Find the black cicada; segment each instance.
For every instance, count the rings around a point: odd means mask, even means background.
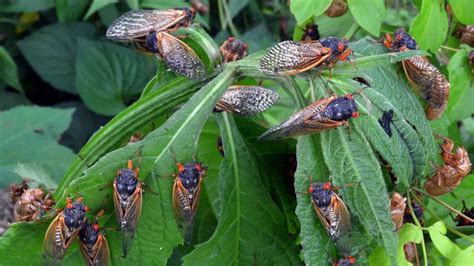
[[[417,56],[401,61],[408,80],[419,94],[427,101],[428,105],[426,112],[427,118],[431,120],[439,118],[443,113],[447,106],[450,88],[450,84],[439,70],[424,56]],[[417,46],[416,42],[402,27],[394,32],[394,36],[393,41],[389,34],[386,34],[385,46],[395,52],[410,50],[416,50]]]
[[[423,220],[423,213],[424,211],[422,206],[415,201],[412,201],[411,203],[413,210],[413,212],[417,220],[422,224],[424,223]],[[411,214],[410,208],[406,208],[405,210],[405,214],[403,219],[403,223],[414,223],[414,220]]]
[[[185,241],[189,243],[191,241],[192,233],[192,227],[195,214],[197,210],[201,188],[201,183],[204,177],[206,169],[200,162],[193,161],[193,162],[182,164],[177,162],[178,172],[175,178],[173,188],[173,206],[177,217],[180,222],[184,222],[184,231]]]
[[[351,224],[349,211],[343,201],[333,190],[331,183],[327,182],[325,183],[315,182],[310,185],[308,191],[311,195],[311,199],[315,212],[329,235],[331,240],[335,242],[336,246],[346,253],[351,251],[349,245],[348,237],[349,237],[351,229]]]
[[[466,216],[472,219],[472,220],[468,220],[460,215],[457,215],[454,219],[455,222],[457,222],[457,226],[470,226],[474,225],[474,222],[472,221],[473,219],[474,221],[474,208],[470,208],[470,210],[466,205],[465,201],[463,199],[462,204],[463,202],[463,208],[461,212]]]
[[[230,37],[221,45],[220,50],[220,52],[223,59],[223,62],[226,63],[240,60],[246,56],[248,51],[247,52],[248,47],[245,43],[232,37]]]
[[[318,25],[317,25],[313,23],[308,23],[305,27],[303,31],[302,41],[312,41],[319,40],[320,38],[319,30],[318,29]]]
[[[391,109],[387,111],[383,111],[382,117],[379,119],[378,120],[379,123],[389,137],[392,137],[392,132],[391,125],[393,122],[393,110]]]
[[[214,108],[214,112],[222,112],[224,111],[244,116],[250,116],[264,111],[270,107],[278,101],[279,95],[275,91],[257,86],[248,86],[238,85],[229,87]]]
[[[98,223],[97,224],[98,216],[93,224],[88,220],[85,221],[79,233],[79,244],[82,255],[88,266],[108,266],[110,263],[110,254],[109,250],[108,243],[105,237],[100,231]],[[100,216],[101,212],[97,215]]]
[[[122,245],[124,256],[127,255],[131,247],[135,234],[142,207],[143,193],[142,184],[138,179],[139,168],[133,169],[133,164],[130,159],[128,162],[128,168],[120,169],[117,171],[117,175],[113,184],[114,189],[113,194],[114,205],[118,222],[119,223],[122,236]]]
[[[347,120],[351,118],[355,118],[359,116],[357,106],[352,94],[348,94],[345,96],[340,97],[334,96],[318,100],[305,108],[297,112],[284,122],[271,128],[259,137],[259,140],[267,139],[266,140],[276,139],[284,137],[295,136],[313,133],[317,133],[342,126],[347,124]]]
[[[337,263],[335,262],[334,261],[333,266],[352,266],[356,265],[356,258],[355,258],[351,256],[347,256],[345,257],[340,259]]]
[[[64,256],[66,251],[69,247],[81,228],[86,218],[84,213],[89,210],[88,207],[82,204],[82,198],[78,198],[73,204],[71,198],[67,198],[67,203],[65,209],[59,213],[55,219],[51,222],[45,235],[43,246],[43,254],[45,265],[59,265]]]

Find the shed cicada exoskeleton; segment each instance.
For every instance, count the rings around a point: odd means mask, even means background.
[[[240,60],[246,56],[248,52],[248,48],[247,44],[239,40],[232,37],[229,37],[220,47],[220,52],[223,59],[223,62],[226,63]]]

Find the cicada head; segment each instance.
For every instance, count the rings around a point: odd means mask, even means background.
[[[308,192],[311,194],[311,198],[314,204],[319,208],[324,209],[328,208],[331,204],[332,196],[333,198],[334,193],[331,188],[332,188],[331,183],[327,182],[325,183],[312,183],[309,188]]]
[[[201,165],[202,164],[197,162],[193,162],[191,163],[187,163],[183,165],[179,164],[178,167],[179,172],[178,175],[179,180],[184,188],[189,191],[189,193],[193,194],[196,192],[201,180],[203,177],[205,173],[205,168]]]
[[[86,219],[79,233],[79,241],[81,253],[88,265],[109,265],[110,258],[110,254],[107,241],[104,235],[100,231],[97,221],[93,223]]]
[[[88,220],[86,220],[83,225],[80,232],[79,233],[79,237],[81,244],[85,245],[89,248],[90,248],[95,245],[98,239],[99,235],[99,228],[98,224],[94,223],[92,223]]]
[[[123,198],[129,197],[133,195],[137,187],[138,183],[137,175],[136,171],[135,171],[131,169],[126,168],[118,170],[116,179],[115,184],[116,182],[116,189],[118,193]]]
[[[220,52],[223,58],[224,63],[226,63],[240,60],[246,56],[248,52],[248,48],[247,44],[239,40],[232,37],[229,37],[221,46],[220,48]]]
[[[85,217],[85,212],[89,210],[90,209],[86,206],[82,204],[82,198],[78,198],[74,203],[68,202],[65,209],[63,210],[64,222],[70,231],[76,230],[81,227],[84,221]]]
[[[417,44],[415,40],[406,32],[404,28],[399,28],[394,32],[393,36],[394,36],[392,41],[391,46],[392,51],[397,52],[398,52],[404,49],[415,50],[417,49]]]
[[[331,57],[329,61],[334,61],[338,59],[342,61],[345,61],[348,56],[352,53],[351,49],[348,49],[348,44],[347,40],[334,37],[328,37],[321,40],[320,41],[321,44],[325,47],[331,49]]]
[[[181,10],[185,12],[185,16],[184,17],[177,25],[179,27],[186,27],[190,26],[195,16],[196,12],[193,8],[190,8],[182,7],[180,8],[173,8],[176,10]]]
[[[322,113],[323,116],[335,121],[344,121],[349,119],[358,117],[359,115],[358,110],[354,98],[349,93],[349,95],[337,98],[328,104],[326,108]]]
[[[351,256],[347,256],[343,258],[342,258],[337,262],[336,266],[349,266],[356,265],[356,258]]]

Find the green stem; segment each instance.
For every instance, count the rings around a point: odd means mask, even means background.
[[[223,7],[223,1],[225,0],[219,0],[217,1],[218,7],[219,18],[221,26],[221,30],[226,30],[227,28],[227,23],[225,17],[225,15]]]
[[[451,48],[453,47],[443,46],[443,45],[440,47],[446,50],[449,50],[455,52],[457,52],[461,50],[462,49]]]
[[[422,228],[422,227],[415,214],[411,203],[410,193],[407,193],[408,204],[410,211],[410,213],[417,227],[419,227],[421,230]],[[421,242],[424,264],[426,266],[428,265],[427,255],[426,248],[425,244],[424,237],[422,237]]]
[[[230,15],[230,13],[226,0],[220,0],[218,1],[222,1],[223,8],[225,15],[225,16],[227,23],[229,26],[231,33],[234,37],[239,38],[240,36],[240,35],[235,25],[234,24]]]
[[[355,21],[351,26],[349,30],[346,33],[343,38],[349,40],[351,39],[354,33],[358,30],[359,26]]]

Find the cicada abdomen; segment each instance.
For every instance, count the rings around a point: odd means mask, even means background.
[[[269,108],[278,101],[279,95],[275,91],[257,86],[248,86],[238,85],[229,87],[221,98],[216,104],[214,108],[214,112],[228,112],[243,116],[251,116],[264,111]]]
[[[350,94],[341,97],[333,96],[318,100],[305,108],[297,112],[284,122],[271,128],[259,137],[259,140],[268,140],[314,133],[318,133],[327,130],[339,127],[340,126],[347,125],[347,120],[351,118],[355,118],[359,115],[356,103],[352,95]]]
[[[391,213],[391,217],[395,227],[395,230],[398,231],[403,226],[404,222],[403,223],[406,207],[406,200],[403,196],[396,192],[394,192],[391,198],[390,205]]]
[[[131,247],[135,234],[142,207],[143,193],[142,184],[138,179],[139,168],[133,169],[133,164],[130,159],[128,162],[128,168],[119,169],[113,185],[114,189],[113,193],[114,205],[118,222],[122,236],[122,245],[124,256],[127,255]]]
[[[261,59],[259,65],[259,70],[268,75],[284,76],[289,75],[295,75],[304,72],[321,64],[328,58],[331,56],[331,49],[325,47],[318,41],[306,41],[302,42],[284,41],[269,49]]]
[[[471,164],[468,153],[465,148],[459,146],[456,150],[456,153],[452,153],[454,146],[453,141],[447,138],[444,138],[444,142],[441,146],[442,151],[441,154],[444,161],[444,164],[436,170],[435,174],[426,182],[424,188],[430,195],[437,196],[451,192],[459,185],[466,175],[468,175],[471,171]]]
[[[200,162],[192,162],[183,164],[177,162],[178,169],[178,173],[175,178],[173,188],[173,206],[178,220],[183,227],[184,234],[184,238],[187,243],[190,243],[192,236],[192,228],[195,215],[197,210],[201,189],[201,183],[204,177],[206,169]]]
[[[417,93],[426,100],[428,106],[426,111],[426,115],[428,119],[432,120],[440,117],[446,109],[449,96],[450,84],[439,70],[424,56],[416,56],[402,61],[403,67],[408,80],[412,85]],[[394,52],[397,52],[409,50],[416,50],[417,46],[416,42],[402,27],[394,32],[394,36],[393,40],[387,33],[386,38],[385,45]]]
[[[221,46],[219,50],[223,59],[223,62],[226,63],[240,60],[246,56],[248,52],[248,45],[243,42],[232,37],[229,37]]]
[[[175,30],[181,27],[186,27],[191,24],[195,14],[194,9],[184,8],[173,8],[175,9],[163,10],[135,10],[125,13],[113,22],[107,29],[106,36],[109,40],[124,42],[137,41],[144,42],[147,35],[152,32],[170,31]]]
[[[355,257],[349,256],[345,256],[344,258],[338,259],[340,260],[336,263],[335,261],[333,264],[333,266],[355,266],[357,261]]]
[[[14,209],[13,209],[15,221],[31,221],[39,219],[44,213],[50,210],[54,204],[54,200],[50,198],[50,194],[44,191],[40,188],[33,188],[29,189],[26,181],[23,181],[22,187],[15,184],[10,185],[10,192],[12,199],[12,203],[14,203]]]
[[[378,119],[378,121],[380,125],[384,130],[389,137],[392,137],[392,130],[391,125],[393,122],[393,110],[391,109],[387,111],[383,111],[382,117]]]
[[[85,220],[85,212],[88,211],[88,207],[82,204],[82,198],[79,198],[73,203],[71,199],[67,197],[67,203],[65,209],[59,213],[55,219],[51,223],[45,235],[43,246],[43,254],[45,265],[59,265],[64,256],[66,251],[69,247],[74,239],[77,235]]]
[[[323,225],[332,240],[343,254],[350,254],[351,250],[350,236],[351,224],[349,211],[343,201],[332,189],[331,183],[327,182],[328,183],[312,183],[307,191],[311,194],[311,200],[316,213],[320,221]]]
[[[96,217],[96,221],[92,223],[88,220],[85,221],[79,233],[79,244],[82,255],[88,266],[108,266],[110,263],[110,254],[107,240],[100,230]]]

